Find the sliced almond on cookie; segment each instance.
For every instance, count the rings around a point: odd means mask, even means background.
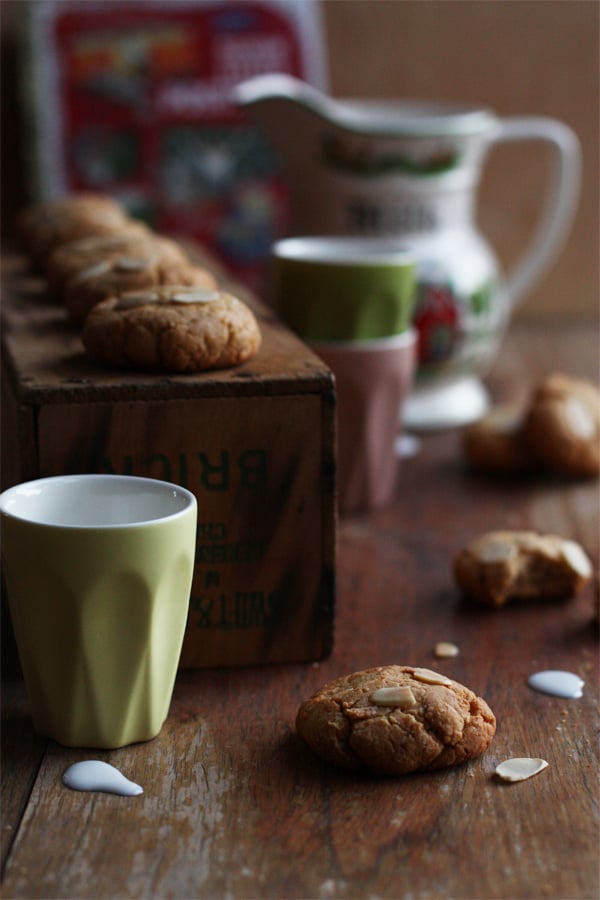
[[[503,562],[515,556],[518,551],[516,545],[502,540],[490,540],[490,542],[478,548],[477,555],[480,561],[484,563],[492,563]]]
[[[177,303],[210,303],[218,300],[221,295],[219,292],[211,289],[205,289],[194,287],[187,289],[179,289],[172,295],[171,300]]]
[[[417,701],[412,691],[408,685],[401,686],[383,687],[375,690],[370,696],[370,701],[377,706],[391,707],[410,708],[417,705]]]
[[[72,276],[71,283],[77,283],[97,277],[108,272],[111,268],[111,263],[109,260],[105,260],[81,270]]]
[[[416,668],[413,672],[413,677],[417,680],[427,684],[447,686],[452,685],[452,680],[441,674],[429,669],[423,668]]]
[[[131,257],[123,256],[116,259],[114,265],[115,270],[119,272],[135,272],[147,270],[152,265],[152,261],[146,257]]]
[[[581,439],[585,440],[589,440],[593,438],[596,432],[596,423],[592,413],[585,403],[576,397],[569,397],[566,402],[564,408],[564,418],[567,425],[572,434]]]
[[[567,563],[573,571],[585,578],[589,578],[592,573],[592,564],[580,545],[570,540],[565,540],[562,545],[561,550],[562,557]]]

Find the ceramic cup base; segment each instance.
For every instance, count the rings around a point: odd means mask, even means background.
[[[399,436],[398,413],[411,389],[415,372],[417,336],[413,329],[402,334],[377,340],[328,342],[309,342],[312,348],[333,371],[336,382],[337,406],[337,463],[338,507],[341,514],[365,511],[387,505],[394,497],[399,462],[395,446]]]

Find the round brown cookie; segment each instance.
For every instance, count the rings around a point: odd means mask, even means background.
[[[215,289],[179,285],[124,292],[97,305],[87,317],[82,334],[84,345],[91,356],[108,365],[119,368],[134,368],[175,373],[186,373],[234,366],[254,356],[260,346],[261,336],[256,319],[247,305],[232,295]]]
[[[589,559],[579,544],[555,535],[539,534],[533,531],[512,531],[506,530],[487,533],[477,538],[459,552],[452,563],[455,582],[465,595],[478,603],[497,607],[502,606],[510,599],[548,599],[568,597],[576,593],[591,577],[592,567]]]
[[[192,264],[173,242],[164,239],[147,243],[133,254],[118,254],[78,272],[68,280],[62,292],[62,299],[71,319],[78,324],[82,324],[91,310],[99,303],[111,296],[131,290],[140,290],[167,285],[194,286],[211,289],[217,287],[214,275],[206,269]]]
[[[535,469],[536,463],[523,436],[523,414],[517,406],[501,405],[494,408],[480,419],[466,427],[462,436],[463,451],[469,465],[481,471],[503,473],[522,473]]]
[[[542,382],[533,393],[529,411],[524,422],[524,437],[532,453],[548,467],[558,473],[576,476],[597,476],[600,472],[600,391],[593,382],[555,373]]]
[[[64,243],[92,235],[113,234],[132,221],[126,212],[116,200],[105,195],[90,193],[78,193],[32,205],[23,211],[17,219],[17,233],[27,252],[37,263],[42,264],[46,256],[56,247]]]
[[[317,754],[332,764],[354,771],[367,770],[379,775],[399,775],[422,770],[431,770],[459,764],[485,752],[495,733],[495,717],[485,701],[463,685],[429,669],[391,665],[367,669],[332,681],[301,705],[296,720],[297,731]]]
[[[186,259],[183,250],[174,242],[156,235],[145,223],[132,221],[125,224],[116,234],[85,237],[62,244],[49,253],[44,262],[44,270],[50,290],[55,294],[59,294],[70,278],[77,274],[117,256],[134,254],[146,242],[164,241],[173,246],[173,253],[182,259]]]

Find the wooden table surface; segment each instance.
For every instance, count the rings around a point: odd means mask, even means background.
[[[576,598],[550,603],[516,603],[496,611],[473,607],[460,598],[450,576],[451,557],[465,542],[484,530],[506,527],[554,532],[581,542],[598,567],[598,481],[567,482],[540,476],[532,480],[496,480],[470,474],[463,465],[458,431],[425,435],[418,455],[403,462],[396,500],[388,509],[340,521],[336,634],[334,654],[320,663],[180,673],[169,717],[159,737],[146,744],[102,753],[67,749],[33,734],[22,684],[15,677],[4,682],[2,714],[3,831],[4,898],[571,898],[598,897],[597,662],[598,636],[591,585]],[[497,716],[497,734],[486,755],[463,766],[434,773],[382,780],[340,773],[316,759],[294,734],[294,718],[300,702],[334,676],[389,662],[437,668],[485,697]],[[598,334],[596,323],[558,323],[552,326],[513,325],[488,382],[495,399],[521,398],[537,377],[556,370],[597,378]],[[93,757],[108,760],[145,788],[136,798],[72,791],[61,785],[61,775],[73,761]],[[526,684],[531,672],[549,668],[576,671],[586,682],[581,699],[564,700],[534,692]],[[500,783],[493,775],[497,762],[512,756],[543,757],[550,765],[544,772],[521,784]],[[455,659],[435,660],[432,646],[442,639],[457,643],[461,652]]]

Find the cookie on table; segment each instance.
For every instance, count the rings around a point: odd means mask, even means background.
[[[36,263],[41,264],[50,252],[61,244],[87,236],[113,234],[132,221],[122,206],[114,199],[105,195],[84,192],[65,196],[30,206],[19,215],[16,225],[18,235],[26,251]]]
[[[484,534],[476,538],[458,553],[453,562],[453,573],[456,584],[467,597],[481,604],[496,607],[502,606],[511,599],[550,599],[570,597],[579,591],[589,580],[592,574],[591,562],[579,544],[555,535],[526,531],[499,530]]]
[[[479,419],[467,426],[463,432],[462,439],[463,452],[469,465],[478,470],[498,473],[513,474],[530,472],[537,466],[523,434],[523,412],[518,406],[505,404],[495,407]]]
[[[111,296],[131,290],[143,290],[166,285],[192,286],[211,289],[216,287],[216,279],[210,271],[202,267],[193,265],[175,243],[165,238],[145,243],[133,253],[115,255],[82,270],[71,276],[62,290],[62,301],[73,321],[81,326],[91,310],[99,303]]]
[[[82,333],[83,344],[91,356],[104,364],[117,368],[131,368],[172,373],[189,373],[238,365],[254,356],[260,347],[261,335],[255,316],[247,305],[232,295],[216,289],[178,285],[123,292],[100,303],[88,315]]]
[[[296,731],[320,757],[337,766],[357,772],[366,771],[381,775],[400,775],[412,772],[437,769],[460,764],[483,753],[489,745],[495,733],[495,716],[485,701],[463,685],[432,670],[409,666],[391,665],[363,670],[330,682],[302,704],[296,718]]]
[[[174,248],[172,252],[185,259],[184,251],[173,241],[158,236],[144,223],[132,220],[126,223],[115,234],[89,236],[62,244],[49,253],[43,262],[44,273],[52,293],[59,294],[63,288],[74,275],[96,266],[119,255],[132,255],[147,242],[165,240],[165,248],[169,243]]]
[[[600,474],[600,391],[593,382],[560,374],[553,374],[543,381],[534,392],[524,424],[524,437],[531,453],[542,463],[557,473],[573,476],[595,476]]]

